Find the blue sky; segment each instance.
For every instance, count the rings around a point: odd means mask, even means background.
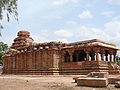
[[[5,16],[2,22],[4,28],[2,31],[3,36],[1,38],[0,36],[0,41],[2,41],[10,45],[13,43],[13,39],[17,36],[17,32],[21,30],[27,30],[31,32],[31,35],[35,42],[44,42],[53,41],[72,42],[85,40],[94,39],[98,39],[116,44],[119,48],[120,46],[120,0],[18,0],[18,4],[19,22],[15,21],[12,15],[9,24],[7,21]]]

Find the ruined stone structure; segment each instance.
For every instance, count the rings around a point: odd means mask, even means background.
[[[87,74],[91,72],[107,72],[110,74],[116,74],[120,73],[119,71],[119,67],[116,62],[116,55],[118,48],[113,44],[101,41],[96,39],[84,41],[77,42],[71,43],[54,42],[40,43],[34,43],[32,38],[30,37],[30,33],[27,31],[20,31],[18,32],[18,36],[19,37],[15,38],[14,42],[11,47],[7,52],[6,51],[3,57],[4,61],[3,75],[4,74],[31,74],[50,75],[70,75],[83,74]]]

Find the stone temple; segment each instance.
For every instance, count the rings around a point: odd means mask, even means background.
[[[54,42],[36,43],[32,42],[35,41],[30,37],[30,33],[27,31],[21,30],[23,31],[19,31],[18,34],[17,38],[14,39],[14,42],[9,50],[4,53],[3,59],[4,63],[3,74],[30,74],[49,75],[70,75],[87,74],[91,72],[107,72],[110,74],[119,74],[120,72],[120,67],[117,65],[116,60],[116,54],[118,49],[116,46],[116,45],[102,41],[96,39],[83,41],[70,43]]]

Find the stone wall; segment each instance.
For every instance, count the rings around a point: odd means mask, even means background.
[[[12,74],[19,73],[23,74],[21,73],[31,73],[46,74],[53,74],[53,70],[56,68],[58,68],[57,65],[57,57],[59,60],[59,56],[57,56],[54,50],[48,50],[42,49],[44,50],[35,50],[31,51],[23,52],[18,53],[11,56],[4,57],[4,66],[3,73],[7,73]]]

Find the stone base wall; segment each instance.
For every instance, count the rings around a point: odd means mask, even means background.
[[[36,75],[54,75],[58,74],[58,71],[54,69],[43,70],[41,69],[38,70],[34,69],[25,70],[21,69],[23,70],[14,69],[12,70],[3,70],[3,74],[14,74],[18,75],[17,74],[22,75],[26,74],[25,75],[29,74]]]
[[[70,62],[64,63],[66,62],[61,63],[59,71],[60,75],[74,75],[83,74],[87,74],[91,72],[108,72],[110,74],[119,74],[120,72],[118,72],[120,69],[115,68],[113,69],[110,68],[110,65],[112,62],[111,63],[106,61],[97,61],[99,62],[95,61],[82,61],[80,62]],[[118,64],[114,63],[115,66]]]
[[[4,58],[4,63],[3,74],[20,74],[18,73],[25,74],[23,73],[27,74],[28,72],[28,74],[35,73],[44,73],[53,74],[53,72],[57,70],[55,70],[56,66],[54,64],[54,57],[56,60],[55,56],[56,58],[56,53],[55,55],[54,50],[39,50],[37,51],[32,51],[19,53],[12,56],[4,57],[3,60]]]
[[[14,55],[16,56],[4,57],[4,63],[3,74],[30,74],[47,75],[74,75],[87,74],[91,72],[109,72],[109,74],[118,74],[120,73],[120,69],[118,68],[117,63],[113,62],[101,61],[88,61],[72,62],[61,62],[63,61],[59,58],[59,54],[57,54],[57,51],[55,51],[49,50],[51,51],[44,50],[38,51],[26,52],[18,54]]]

